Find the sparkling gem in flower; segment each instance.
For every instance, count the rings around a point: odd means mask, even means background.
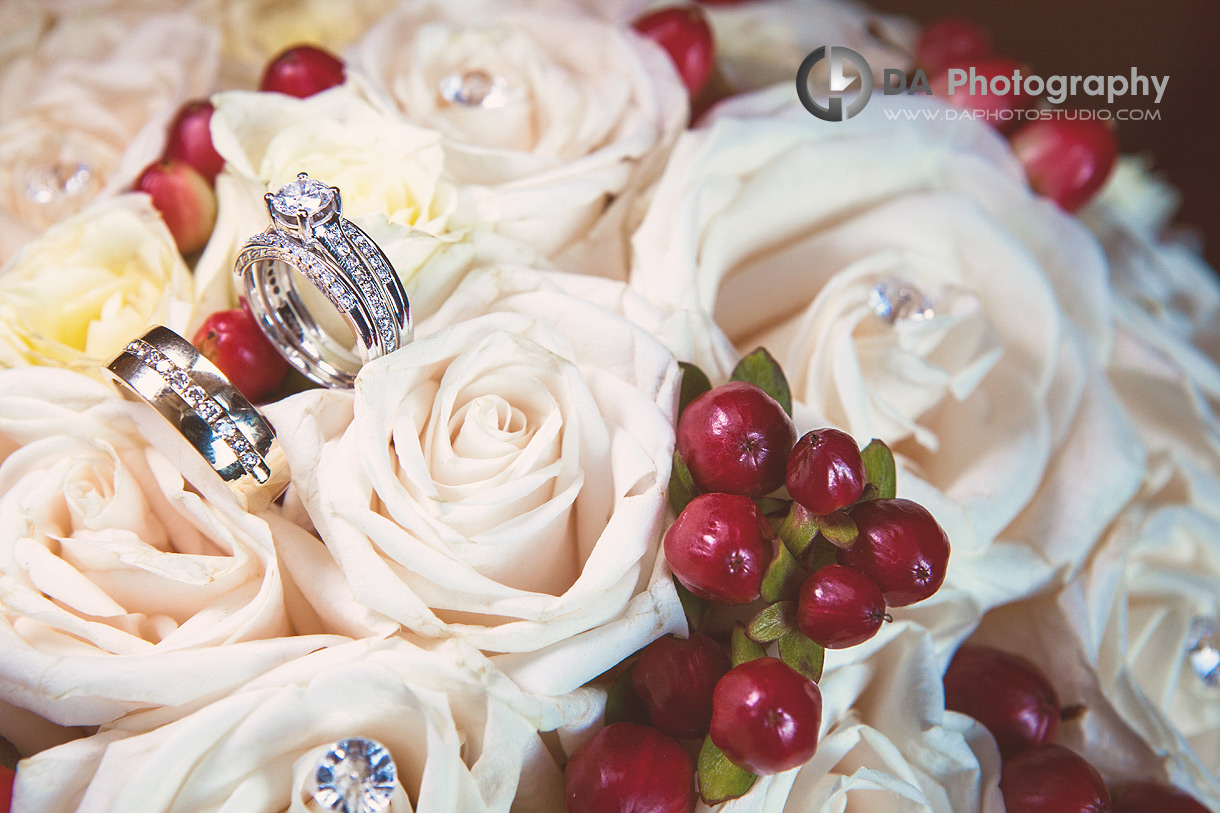
[[[1192,670],[1209,687],[1220,687],[1220,623],[1206,617],[1198,617],[1192,621],[1187,640],[1187,657]]]
[[[379,813],[388,809],[396,786],[396,766],[388,750],[378,742],[363,738],[348,738],[335,743],[320,758],[314,773],[315,786],[314,797],[324,809],[341,813]]]
[[[482,70],[477,69],[451,73],[439,81],[439,91],[442,98],[451,103],[467,107],[495,108],[504,106],[508,100],[507,84],[502,77],[492,75]]]
[[[935,314],[931,300],[918,288],[896,279],[887,279],[880,282],[870,291],[869,304],[877,317],[888,324],[893,325],[901,321],[920,321],[932,318]]]
[[[332,213],[338,211],[338,200],[334,189],[301,173],[298,180],[288,183],[275,193],[268,196],[268,203],[273,213],[282,221],[293,224],[300,218],[311,219],[323,219]]]

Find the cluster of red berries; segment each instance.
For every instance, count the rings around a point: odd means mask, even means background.
[[[1061,721],[1069,721],[1086,712],[1079,705],[1061,709],[1058,695],[1047,677],[1030,660],[990,647],[966,644],[957,651],[944,677],[945,707],[969,715],[980,722],[992,733],[1004,761],[1000,786],[1008,813],[1208,813],[1203,805],[1178,789],[1149,782],[1128,782],[1108,788],[1095,768],[1072,750],[1055,743]]]
[[[875,440],[863,453],[849,434],[833,429],[816,430],[798,439],[782,371],[762,349],[743,360],[730,383],[710,389],[703,374],[687,366],[670,498],[679,515],[664,537],[664,553],[687,604],[693,632],[686,638],[668,636],[651,643],[622,675],[611,694],[613,704],[635,705],[635,714],[606,714],[629,720],[608,725],[574,755],[566,772],[569,811],[645,809],[632,804],[656,803],[659,786],[643,777],[663,763],[670,778],[664,803],[646,809],[689,810],[694,801],[692,758],[678,741],[705,738],[698,754],[697,791],[709,805],[744,794],[758,775],[774,774],[804,765],[816,752],[822,704],[818,686],[825,649],[848,648],[870,639],[888,617],[887,606],[906,606],[935,594],[945,578],[950,548],[946,534],[927,511],[912,501],[894,498],[894,460],[885,445]],[[762,599],[765,603],[749,623],[735,622],[728,649],[698,629],[703,615],[721,605],[745,605]],[[766,653],[773,643],[778,657]]]

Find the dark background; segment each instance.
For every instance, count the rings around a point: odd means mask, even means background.
[[[1159,107],[1148,96],[1115,103],[1114,107],[1160,108],[1161,121],[1117,123],[1120,145],[1123,153],[1143,153],[1153,157],[1153,167],[1182,192],[1182,202],[1175,223],[1193,227],[1203,235],[1206,256],[1214,268],[1220,268],[1220,103],[1220,0],[1009,0],[1005,3],[995,0],[866,0],[871,8],[906,15],[925,23],[947,15],[962,16],[983,26],[992,34],[995,51],[1015,58],[1040,75],[1065,74],[1129,74],[1133,65],[1146,75],[1170,75],[1169,83]],[[1066,103],[1089,108],[1108,107],[1105,99],[1081,94]]]

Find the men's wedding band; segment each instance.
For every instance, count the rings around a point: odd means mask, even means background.
[[[149,404],[168,421],[233,491],[247,510],[258,512],[283,492],[289,481],[288,463],[271,426],[258,411],[207,358],[203,357],[192,344],[168,328],[158,325],[130,343],[106,366],[116,381],[137,397]]]
[[[295,180],[265,198],[271,226],[245,242],[233,269],[240,278],[248,306],[265,334],[292,366],[310,379],[329,387],[351,387],[362,364],[402,347],[412,339],[410,304],[398,275],[378,245],[362,230],[342,216],[340,191],[302,173]],[[355,346],[336,338],[308,308],[297,286],[297,276],[307,279],[343,317],[355,338]]]

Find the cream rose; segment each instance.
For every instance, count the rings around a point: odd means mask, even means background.
[[[398,779],[390,813],[460,813],[508,810],[515,800],[524,810],[562,810],[562,777],[537,732],[554,729],[594,700],[583,691],[556,701],[542,701],[526,696],[476,652],[451,641],[430,652],[395,639],[355,641],[312,653],[259,677],[212,704],[171,722],[158,712],[135,714],[93,736],[42,753],[21,763],[13,810],[217,811],[223,809],[302,812],[318,808],[310,803],[312,774],[319,758],[331,743],[347,737],[364,737],[382,743],[394,757]]]
[[[81,8],[57,16],[35,43],[29,43],[4,69],[0,87],[0,203],[0,263],[12,256],[20,247],[49,226],[81,210],[96,198],[112,196],[131,184],[141,170],[161,153],[169,120],[184,101],[211,91],[216,72],[218,37],[186,14],[116,14]]]
[[[688,117],[686,94],[665,52],[623,28],[582,14],[576,6],[539,9],[475,0],[435,2],[404,4],[378,24],[349,53],[353,74],[367,83],[371,96],[411,121],[442,133],[447,168],[461,185],[454,223],[490,227],[535,247],[568,269],[624,277],[625,247],[637,194],[656,178],[671,144]]]
[[[721,105],[708,128],[690,132],[680,141],[634,242],[633,287],[655,301],[671,303],[724,330],[743,352],[766,345],[782,362],[792,385],[799,426],[838,425],[864,443],[875,436],[890,444],[900,459],[899,492],[927,505],[948,532],[953,548],[947,584],[986,608],[1021,595],[1050,579],[1054,569],[1078,567],[1110,518],[1139,484],[1140,462],[1136,444],[1100,368],[1112,342],[1106,268],[1096,244],[1079,224],[1033,196],[1002,140],[986,127],[969,121],[889,120],[893,101],[876,95],[860,117],[822,128],[781,88]],[[719,359],[700,359],[715,377],[727,374]],[[1091,484],[1086,496],[1065,496],[1081,482]]]
[[[161,218],[144,194],[127,194],[98,203],[42,233],[0,269],[0,367],[39,364],[69,367],[93,375],[131,339],[155,323],[184,331],[194,303],[192,277]]]
[[[625,303],[613,311],[564,292],[554,277],[521,268],[501,267],[470,275],[435,316],[420,323],[420,339],[362,369],[354,393],[307,393],[268,408],[296,473],[295,488],[325,545],[300,535],[277,538],[282,560],[328,628],[354,635],[385,631],[349,614],[362,605],[422,638],[456,638],[498,655],[495,662],[528,690],[559,695],[588,681],[663,633],[684,628],[685,621],[658,547],[665,520],[678,369],[672,355],[643,328],[619,314],[656,310],[644,302],[634,306],[621,284],[606,282]]]
[[[0,371],[0,605],[0,699],[64,725],[97,725],[136,710],[190,703],[221,694],[274,666],[327,643],[328,637],[282,637],[292,633],[268,525],[243,511],[218,481],[209,499],[186,486],[166,455],[146,443],[136,429],[142,422],[162,420],[144,405],[123,401],[111,389],[76,373],[42,367]]]

